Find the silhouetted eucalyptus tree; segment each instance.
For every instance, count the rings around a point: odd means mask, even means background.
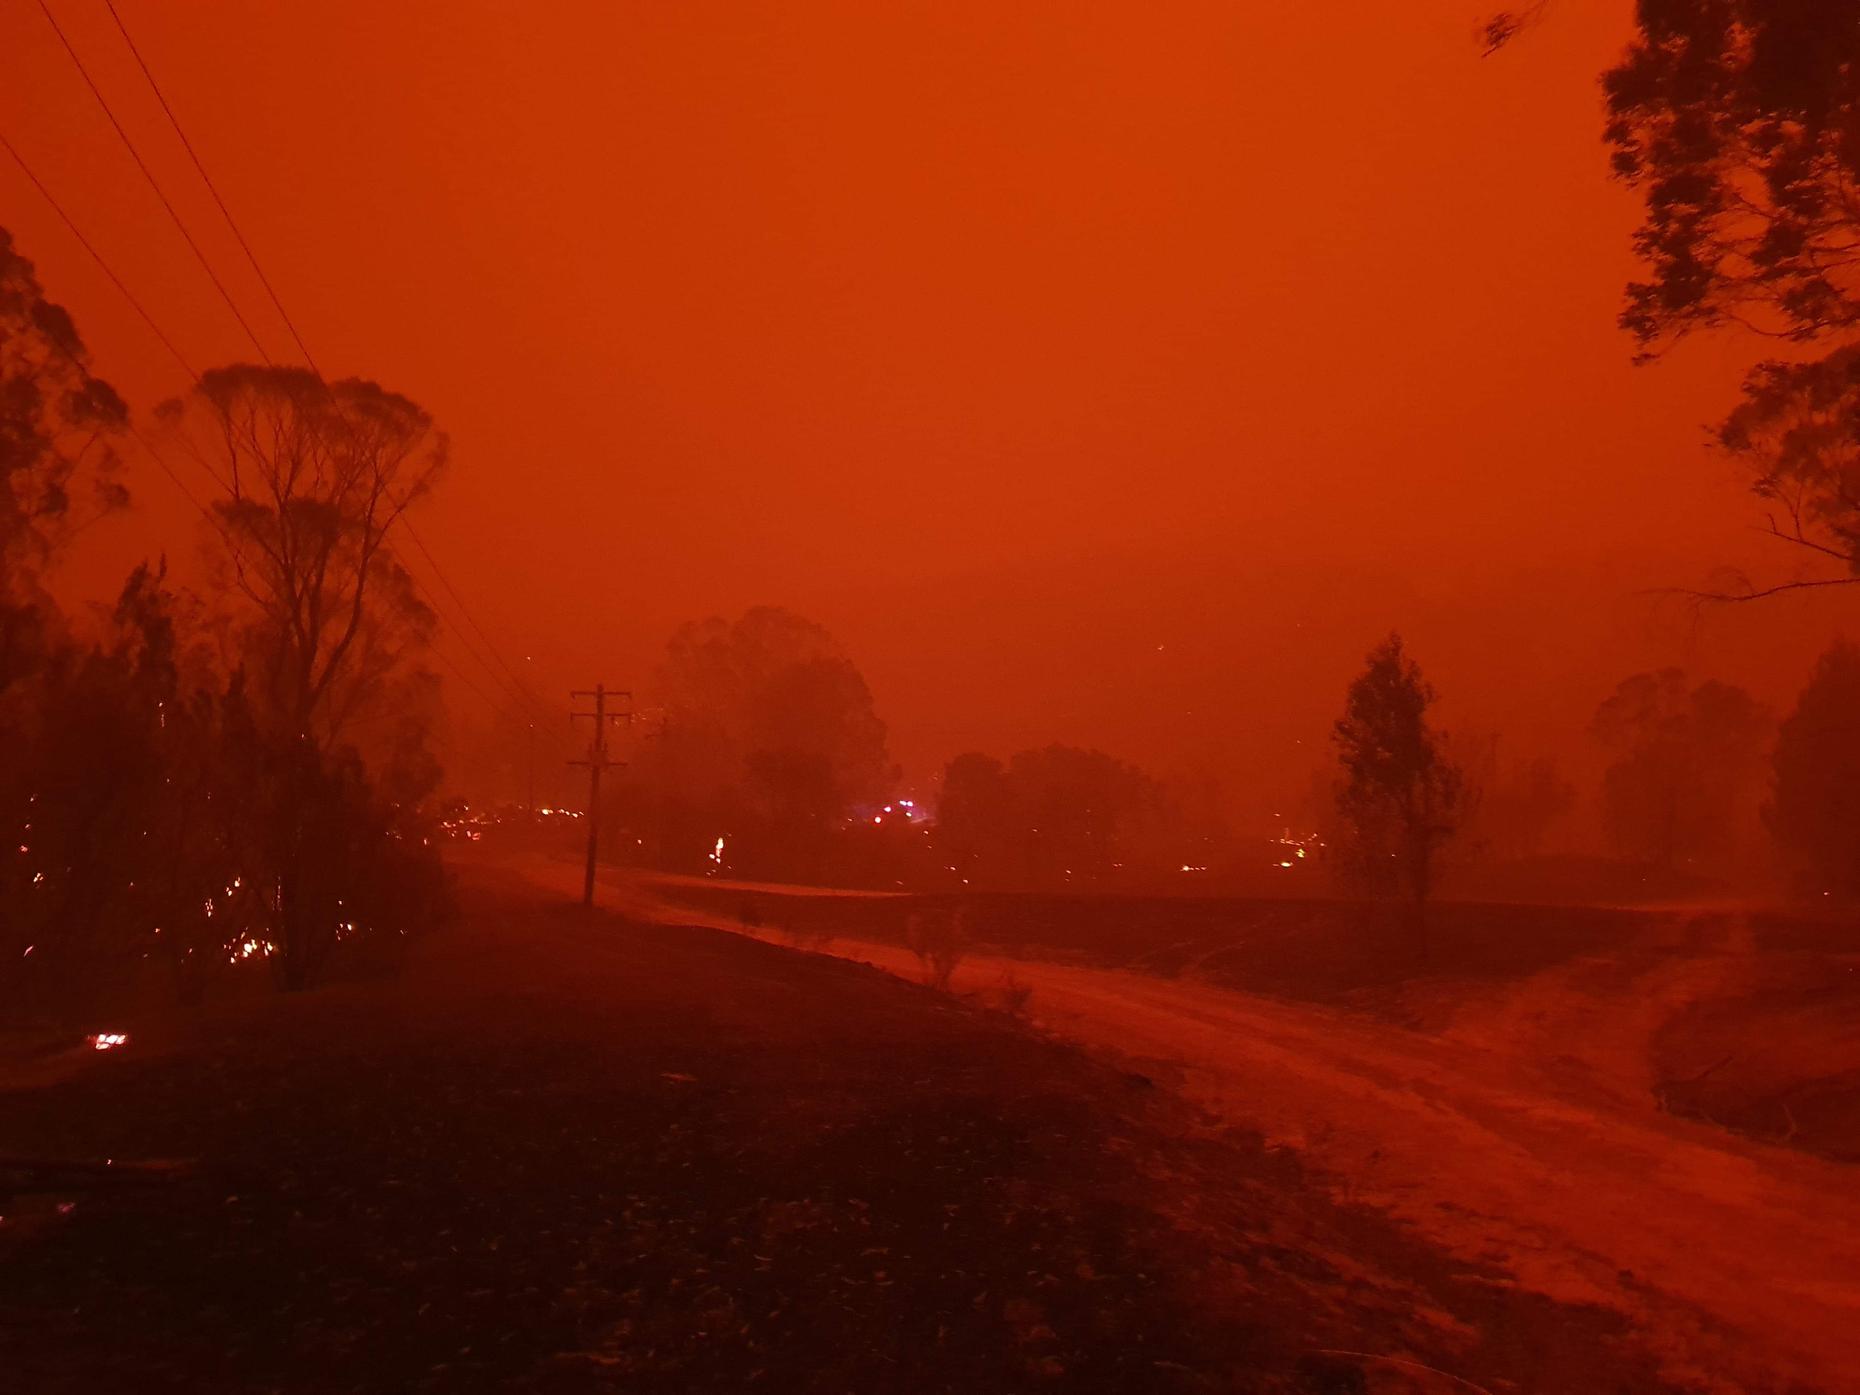
[[[1603,825],[1615,853],[1671,870],[1685,865],[1721,871],[1743,851],[1754,826],[1757,782],[1771,719],[1743,689],[1711,680],[1693,685],[1681,670],[1668,669],[1626,678],[1597,710],[1591,731],[1612,757],[1603,781]]]
[[[1156,867],[1141,864],[1139,836],[1154,832],[1178,859],[1189,836],[1182,828],[1155,829],[1165,805],[1160,788],[1144,772],[1103,752],[1056,744],[1016,753],[1007,764],[980,753],[965,753],[948,762],[940,794],[933,842],[946,868],[976,887],[1084,887],[1111,880],[1133,880]]]
[[[1832,345],[1822,358],[1761,362],[1745,380],[1745,401],[1719,428],[1720,443],[1748,467],[1756,494],[1770,504],[1769,527],[1775,535],[1840,565],[1840,574],[1759,587],[1741,579],[1718,599],[1747,599],[1806,586],[1842,585],[1860,578],[1860,186],[1860,9],[1850,0],[1642,0],[1637,9],[1638,36],[1604,80],[1614,171],[1645,197],[1645,216],[1634,242],[1649,274],[1631,283],[1621,321],[1649,357],[1694,329],[1735,325],[1794,342]]]
[[[254,698],[280,730],[325,745],[365,706],[380,697],[391,677],[430,637],[432,620],[389,542],[390,529],[409,507],[429,492],[446,462],[447,443],[424,408],[371,382],[351,379],[327,385],[309,370],[241,364],[206,372],[195,391],[158,409],[211,461],[227,493],[213,505],[224,536],[227,577],[248,606],[245,653],[256,662]]]
[[[1775,535],[1839,565],[1840,573],[1759,586],[1741,578],[1709,598],[1744,601],[1793,589],[1853,584],[1860,573],[1860,360],[1860,10],[1849,0],[1638,0],[1634,41],[1603,78],[1614,173],[1644,198],[1644,219],[1633,240],[1647,274],[1629,283],[1621,320],[1646,360],[1694,330],[1736,326],[1786,341],[1829,345],[1821,358],[1800,355],[1759,363],[1746,378],[1743,404],[1718,427],[1719,442],[1747,467]],[[1481,29],[1488,53],[1543,17],[1549,0],[1533,0],[1493,15]]]
[[[368,921],[357,917],[357,901],[376,889],[383,868],[399,859],[408,878],[423,877],[427,860],[390,846],[417,798],[437,779],[437,766],[422,755],[424,723],[400,721],[406,706],[431,686],[419,663],[434,622],[390,544],[390,529],[429,490],[446,463],[447,440],[420,406],[371,382],[349,379],[330,384],[305,369],[242,364],[209,371],[187,397],[164,404],[160,413],[218,474],[226,494],[213,504],[240,643],[242,724],[229,729],[228,742],[245,775],[253,875],[275,908],[270,927],[285,986],[300,989],[315,980],[340,936]],[[391,745],[400,798],[386,801],[343,734],[362,713],[401,722]]]
[[[1860,647],[1845,641],[1836,643],[1821,657],[1793,712],[1780,726],[1773,757],[1773,793],[1764,816],[1800,891],[1850,902],[1860,899]]]
[[[31,262],[17,252],[10,234],[0,227],[0,692],[42,658],[52,615],[39,593],[39,572],[76,524],[74,502],[85,495],[99,513],[120,506],[127,497],[118,477],[120,463],[112,442],[128,423],[126,406],[110,386],[90,372],[86,349],[68,313],[46,298]]]
[[[863,676],[836,639],[818,624],[778,607],[755,607],[731,622],[718,618],[685,624],[673,635],[654,681],[656,700],[664,706],[661,729],[638,749],[634,767],[618,786],[619,821],[654,839],[659,858],[673,867],[715,869],[725,858],[736,870],[765,875],[812,877],[826,875],[830,847],[855,807],[882,800],[896,775],[887,755],[886,732]]]
[[[1405,652],[1400,635],[1392,634],[1368,654],[1366,666],[1347,691],[1345,711],[1332,730],[1342,772],[1335,799],[1345,845],[1338,850],[1346,872],[1365,889],[1378,894],[1403,893],[1410,901],[1422,952],[1425,956],[1425,904],[1434,889],[1438,852],[1457,829],[1464,786],[1461,770],[1445,755],[1442,735],[1429,725],[1426,714],[1437,695]]]

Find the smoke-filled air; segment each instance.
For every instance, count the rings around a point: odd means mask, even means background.
[[[1335,8],[1213,0],[864,3],[13,0],[0,6],[0,1388],[23,1395],[1032,1395],[1860,1395],[1860,363],[1860,9],[1850,0],[1465,0]]]

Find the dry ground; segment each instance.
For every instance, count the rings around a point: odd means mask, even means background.
[[[1513,1290],[1618,1312],[1670,1381],[1716,1392],[1860,1389],[1853,1333],[1860,1330],[1860,1204],[1850,1163],[1860,1150],[1860,934],[1841,919],[1719,910],[1646,912],[1442,906],[1424,964],[1373,909],[1315,903],[1192,903],[1108,898],[992,897],[970,904],[976,939],[955,987],[985,995],[1016,983],[1043,1027],[1171,1084],[1215,1114],[1295,1151],[1338,1199],[1373,1207],[1428,1243],[1499,1272]],[[805,941],[866,926],[870,938],[837,938],[833,950],[913,976],[920,968],[899,945],[909,902],[826,900],[634,880],[631,894],[669,919],[723,919],[753,903],[753,919]]]
[[[1290,1153],[1199,1112],[1150,1080],[1029,1032],[1022,1024],[859,966],[711,931],[580,914],[496,872],[467,870],[464,925],[414,955],[399,979],[227,1005],[199,1016],[133,1021],[125,1050],[37,1061],[0,1089],[0,1154],[177,1164],[165,1181],[67,1190],[0,1225],[0,1371],[22,1392],[430,1391],[1644,1391],[1666,1389],[1613,1312],[1514,1292],[1498,1268],[1441,1254],[1313,1181]]]

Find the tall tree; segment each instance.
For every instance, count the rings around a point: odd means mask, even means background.
[[[623,821],[659,842],[659,855],[671,865],[699,867],[722,837],[734,866],[771,875],[818,876],[834,832],[861,806],[882,801],[896,775],[886,750],[886,732],[864,678],[840,645],[823,627],[778,607],[757,607],[730,622],[719,618],[684,625],[673,635],[654,684],[664,715],[662,729],[640,748],[635,769],[622,785]]]
[[[934,833],[936,846],[947,868],[968,884],[985,885],[1000,876],[1000,854],[1009,845],[1017,825],[1006,767],[998,759],[976,751],[955,756],[945,767],[938,798]]]
[[[240,364],[208,371],[188,396],[163,404],[158,413],[219,474],[226,494],[213,504],[237,632],[239,669],[227,739],[229,759],[241,770],[249,814],[250,877],[276,909],[270,927],[285,987],[306,988],[317,978],[341,937],[358,925],[358,905],[392,880],[392,863],[412,886],[429,872],[394,825],[437,780],[437,766],[424,751],[432,683],[420,664],[434,621],[390,543],[390,530],[432,487],[446,464],[447,442],[423,407],[358,378],[330,384],[306,369]],[[369,732],[378,767],[370,772],[349,733],[365,717],[390,724]],[[383,798],[382,778],[394,784],[393,798]]]
[[[1392,634],[1368,654],[1365,669],[1349,686],[1343,715],[1332,730],[1342,772],[1335,797],[1344,844],[1338,851],[1347,871],[1369,891],[1404,893],[1412,903],[1417,929],[1424,929],[1425,904],[1433,891],[1439,853],[1458,828],[1464,785],[1462,772],[1446,753],[1443,735],[1431,726],[1426,715],[1438,696],[1405,651],[1401,636]]]
[[[934,836],[945,865],[972,884],[985,887],[1080,887],[1155,871],[1153,848],[1166,847],[1178,862],[1190,837],[1181,825],[1160,826],[1172,811],[1156,782],[1140,770],[1101,751],[1056,744],[1018,752],[1006,763],[976,752],[955,757],[945,769]]]
[[[1847,584],[1860,579],[1860,194],[1860,9],[1849,0],[1639,0],[1637,38],[1604,79],[1614,171],[1644,196],[1645,217],[1634,241],[1648,274],[1630,284],[1621,320],[1648,358],[1693,330],[1735,325],[1788,341],[1829,345],[1824,355],[1759,363],[1746,380],[1744,402],[1718,429],[1722,445],[1746,465],[1775,535],[1839,564],[1838,573],[1759,587],[1743,582],[1722,598],[1744,599],[1799,587]]]
[[[389,542],[390,531],[406,510],[430,491],[446,462],[448,442],[422,407],[371,382],[351,378],[329,385],[309,370],[241,364],[208,371],[191,394],[157,409],[215,464],[227,494],[215,502],[231,585],[247,604],[245,653],[256,661],[254,698],[280,730],[327,746],[360,712],[382,701],[430,637],[433,620]]]
[[[1860,322],[1860,92],[1860,11],[1848,0],[1640,0],[1636,11],[1639,34],[1605,80],[1608,140],[1616,173],[1645,196],[1645,219],[1634,240],[1650,274],[1630,284],[1622,323],[1649,352],[1695,328],[1736,324],[1799,340],[1851,335]]]
[[[1034,885],[1081,886],[1105,880],[1124,868],[1131,833],[1144,811],[1156,798],[1155,784],[1140,770],[1101,751],[1056,745],[1016,753],[1007,767],[1015,812],[1020,822],[1017,839],[1023,873]]]
[[[114,441],[128,424],[127,408],[113,389],[90,371],[88,353],[68,312],[46,298],[32,263],[18,252],[9,231],[0,227],[0,693],[43,656],[48,613],[37,586],[42,566],[80,521],[80,504],[87,500],[95,513],[114,509],[126,501]]]
[[[1800,890],[1813,894],[1830,895],[1850,903],[1860,898],[1860,646],[1842,640],[1823,654],[1791,714],[1781,725],[1774,750],[1772,796],[1764,817]]]
[[[1745,852],[1746,831],[1752,827],[1764,744],[1771,728],[1769,716],[1743,689],[1711,680],[1695,685],[1677,668],[1625,678],[1597,710],[1590,729],[1612,759],[1603,778],[1603,827],[1616,853],[1667,869],[1710,863],[1721,867]]]

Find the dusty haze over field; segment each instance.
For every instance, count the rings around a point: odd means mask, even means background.
[[[302,7],[136,3],[119,6],[327,373],[369,375],[422,401],[454,437],[455,465],[422,530],[505,652],[530,666],[538,692],[643,678],[676,622],[765,602],[793,606],[837,632],[868,675],[906,772],[921,779],[954,751],[1072,740],[1171,770],[1209,752],[1255,813],[1302,787],[1368,644],[1396,625],[1446,697],[1445,721],[1499,729],[1510,748],[1574,749],[1593,706],[1625,673],[1673,661],[1785,704],[1852,604],[1837,593],[1704,616],[1636,594],[1738,563],[1763,576],[1794,575],[1798,559],[1763,543],[1743,484],[1702,445],[1758,343],[1701,340],[1642,370],[1612,322],[1631,263],[1632,196],[1607,180],[1596,79],[1628,37],[1629,5],[1564,5],[1526,42],[1480,60],[1466,0],[1404,6],[963,4],[892,6],[330,3]],[[251,354],[32,6],[0,14],[0,45],[17,51],[0,121],[199,368]],[[5,221],[140,413],[185,380],[22,178],[0,169]],[[244,305],[265,304],[99,6],[60,14]],[[190,515],[171,485],[137,462],[138,510],[95,529],[65,576],[67,593],[100,595]],[[258,330],[281,360],[289,338],[266,316]]]

